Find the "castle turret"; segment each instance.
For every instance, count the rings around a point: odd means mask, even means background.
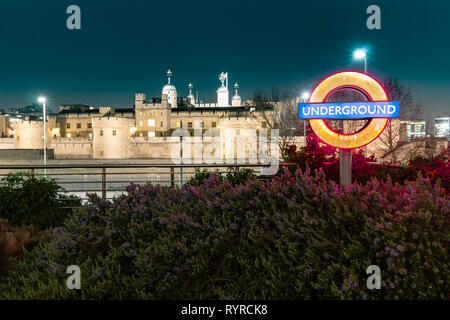
[[[189,102],[193,105],[195,105],[195,98],[193,94],[192,93],[193,84],[191,83],[189,83],[188,86],[189,90],[189,94],[188,96]]]
[[[140,107],[144,105],[146,99],[146,95],[143,93],[135,93],[135,107]]]
[[[177,91],[174,85],[171,84],[171,79],[172,73],[170,69],[167,71],[168,83],[163,87],[162,94],[163,95],[167,95],[167,99],[172,108],[176,108],[177,106]]]
[[[110,159],[117,158],[128,158],[128,152],[130,137],[130,130],[134,125],[134,121],[128,118],[112,117],[92,117],[93,139],[93,158],[100,158]]]
[[[221,86],[217,91],[217,103],[219,107],[224,107],[229,106],[229,101],[228,82],[228,73],[224,73],[222,72],[219,78],[221,82]],[[227,85],[225,86],[224,84],[225,80]]]
[[[235,89],[235,94],[232,98],[232,106],[241,106],[241,98],[238,93],[239,85],[238,83],[235,83],[234,87]]]
[[[13,123],[14,135],[14,148],[19,149],[43,149],[43,145],[44,129],[43,122],[37,121],[19,121]],[[46,133],[47,145],[49,145],[51,136],[50,128],[48,125],[46,128]]]

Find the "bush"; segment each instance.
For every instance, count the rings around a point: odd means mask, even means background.
[[[10,224],[14,226],[21,226],[32,225],[42,229],[46,229],[50,227],[61,226],[67,216],[72,211],[67,207],[73,207],[80,206],[81,202],[79,198],[58,193],[64,190],[52,179],[41,177],[37,178],[31,176],[27,173],[14,173],[9,175],[1,180],[2,184],[0,187],[0,218],[7,219]]]
[[[0,275],[15,266],[14,260],[22,258],[24,249],[26,250],[30,250],[36,246],[50,240],[51,233],[50,230],[40,231],[36,228],[32,226],[17,228],[19,227],[11,227],[6,220],[0,219]]]
[[[212,172],[207,170],[206,168],[202,170],[198,168],[195,169],[195,174],[187,183],[188,186],[197,186],[201,184],[206,180],[210,178],[212,175],[216,175],[219,182],[228,181],[233,185],[241,184],[247,182],[251,178],[255,177],[253,169],[248,169],[246,168],[238,170],[232,167],[229,167],[225,176],[224,176],[216,170],[216,172]]]
[[[379,164],[373,164],[376,160],[374,156],[366,157],[361,149],[353,150],[352,157],[352,180],[361,183],[365,183],[374,178],[384,181],[389,177],[393,181],[403,184],[407,180],[415,180],[419,174],[423,176],[428,177],[434,182],[441,179],[441,186],[447,190],[450,188],[450,162],[449,160],[450,150],[445,150],[439,155],[435,157],[415,156],[406,166],[395,166],[387,163]],[[328,179],[339,182],[339,154],[337,149],[321,143],[315,135],[311,135],[307,137],[307,143],[306,147],[297,148],[295,145],[284,145],[282,148],[283,159],[287,162],[292,163],[304,170],[307,168],[314,170],[322,169]]]
[[[314,174],[298,171],[293,175],[286,170],[281,176],[267,182],[251,178],[244,184],[233,185],[228,181],[221,181],[215,173],[197,186],[188,185],[182,188],[130,185],[128,193],[109,202],[91,194],[89,204],[78,211],[60,228],[54,229],[54,239],[44,247],[29,252],[16,271],[11,272],[0,287],[0,298],[13,299],[217,299],[449,299],[450,264],[447,251],[450,237],[449,198],[438,183],[432,184],[429,178],[423,178],[401,185],[373,180],[364,185],[354,184],[346,189],[326,179],[322,171]],[[366,270],[371,264],[381,267],[382,285],[381,290],[369,290],[366,286]],[[67,290],[66,285],[66,267],[74,264],[81,268],[81,290]]]

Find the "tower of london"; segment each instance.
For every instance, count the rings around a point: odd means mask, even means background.
[[[239,94],[239,83],[233,86],[234,94],[231,98],[228,86],[228,73],[221,73],[219,77],[220,85],[217,90],[217,98],[215,102],[205,103],[199,101],[192,93],[193,85],[188,83],[189,96],[179,97],[174,83],[172,70],[167,70],[167,82],[162,88],[160,97],[149,97],[143,92],[135,93],[133,106],[128,108],[117,108],[110,106],[95,107],[86,105],[61,105],[58,113],[47,116],[47,147],[54,150],[55,158],[125,159],[130,158],[169,158],[171,150],[179,142],[173,131],[181,129],[189,134],[194,135],[194,131],[200,132],[202,137],[206,133],[225,138],[230,132],[239,134],[242,129],[268,130],[276,114],[274,105],[255,106],[251,100],[243,101]],[[36,130],[42,127],[42,122],[29,120],[13,124],[14,139],[11,148],[32,149],[42,149],[42,142]]]

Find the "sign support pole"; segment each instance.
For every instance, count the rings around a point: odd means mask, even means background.
[[[352,184],[352,150],[350,149],[340,149],[340,185],[344,186],[348,186]]]
[[[182,121],[180,118],[180,189],[183,185],[183,166],[182,168],[183,160],[183,133]]]

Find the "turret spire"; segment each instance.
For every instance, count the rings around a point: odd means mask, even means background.
[[[195,98],[193,94],[192,95],[192,90],[194,86],[192,85],[194,84],[190,83],[188,84],[189,92],[188,99],[189,99],[191,104],[194,105],[195,105]]]
[[[171,82],[172,71],[170,69],[167,71],[168,83],[169,85]]]

